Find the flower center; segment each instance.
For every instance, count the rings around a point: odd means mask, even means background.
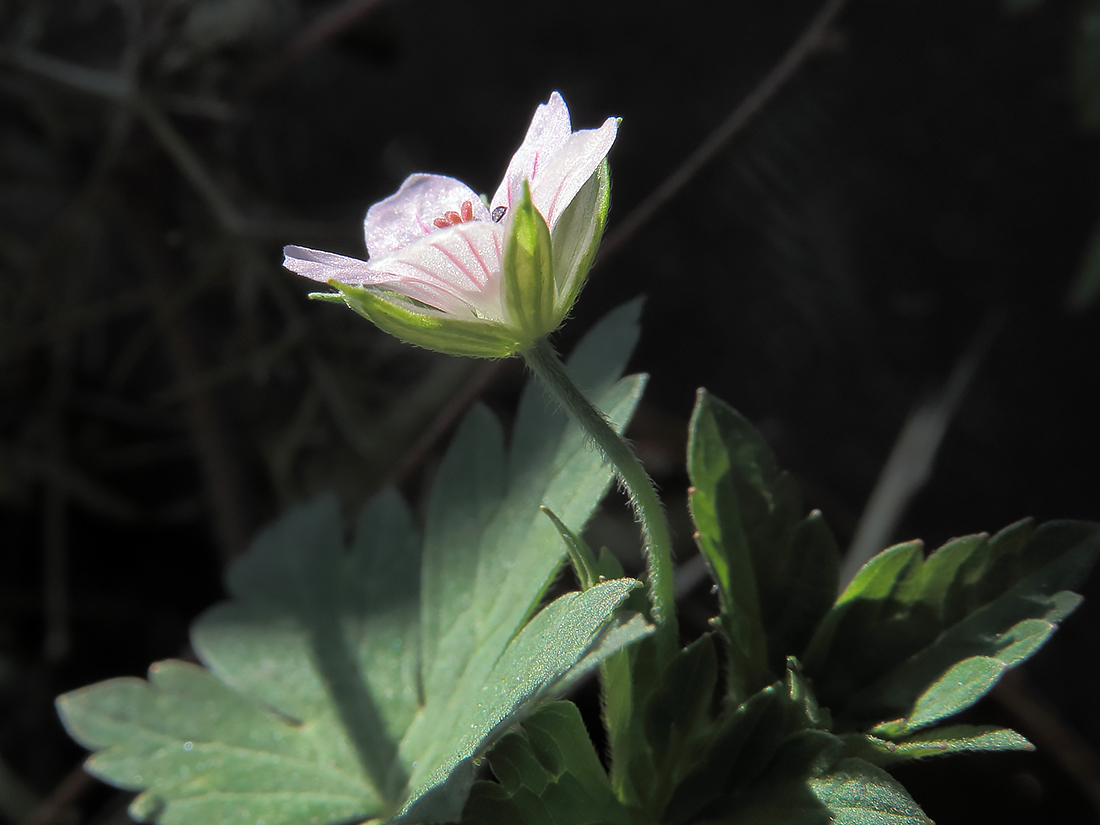
[[[465,201],[461,204],[460,211],[448,211],[441,217],[435,218],[433,222],[437,228],[445,228],[462,223],[474,221],[473,207],[471,201]]]

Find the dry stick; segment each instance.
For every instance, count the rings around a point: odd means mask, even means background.
[[[636,207],[606,236],[599,255],[604,260],[619,251],[643,224],[647,223],[666,202],[671,199],[708,163],[720,152],[722,148],[752,120],[812,54],[822,46],[829,27],[849,0],[827,0],[801,35],[768,74],[742,102],[670,176]]]

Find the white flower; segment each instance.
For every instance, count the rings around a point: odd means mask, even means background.
[[[453,354],[499,358],[527,348],[536,339],[553,331],[562,321],[579,292],[601,239],[609,203],[610,183],[606,157],[616,137],[618,120],[610,117],[598,129],[573,132],[566,103],[557,92],[537,108],[525,138],[488,206],[465,184],[448,176],[412,174],[395,194],[369,208],[364,224],[365,240],[370,256],[366,261],[294,246],[284,247],[284,266],[298,274],[330,284],[340,292],[331,294],[384,329],[409,342]]]

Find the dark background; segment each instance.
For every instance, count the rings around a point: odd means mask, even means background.
[[[23,811],[52,793],[82,758],[52,713],[56,694],[112,675],[141,675],[152,660],[186,654],[188,621],[220,597],[220,570],[262,522],[317,490],[336,488],[350,509],[389,480],[419,503],[445,436],[422,437],[432,421],[451,422],[476,393],[507,419],[524,376],[517,363],[488,366],[400,346],[342,308],[307,302],[310,285],[279,268],[281,244],[298,243],[362,257],[361,215],[415,170],[447,173],[492,193],[538,102],[560,89],[579,128],[595,127],[610,113],[624,118],[612,156],[614,229],[752,91],[819,10],[816,2],[456,2],[11,0],[0,6],[0,715],[0,755],[16,777]],[[1097,307],[1067,303],[1099,214],[1100,152],[1074,96],[1074,68],[1091,3],[1046,1],[1025,12],[989,0],[851,0],[823,44],[746,128],[623,246],[600,262],[558,342],[564,350],[613,305],[646,294],[642,340],[632,367],[653,375],[632,435],[666,492],[685,559],[692,545],[683,514],[683,446],[695,388],[705,386],[754,420],[846,544],[909,410],[942,384],[988,318],[998,331],[947,433],[930,484],[912,501],[894,540],[923,537],[931,548],[954,535],[997,529],[1021,517],[1097,519]],[[1036,721],[996,695],[967,718],[1016,726],[1045,745],[1035,754],[954,757],[904,769],[898,775],[937,822],[1097,821],[1099,774],[1090,794],[1059,765],[1069,746],[1056,720],[1094,746],[1100,733],[1094,682],[1099,614],[1093,597],[1030,665],[1012,695],[1056,715]],[[116,822],[124,800],[104,787],[79,788],[57,822]],[[629,542],[629,520],[611,504],[595,526],[601,540]],[[1094,751],[1069,758],[1088,771]]]

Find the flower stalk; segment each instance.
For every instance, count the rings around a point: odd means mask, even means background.
[[[584,395],[569,376],[554,349],[546,338],[540,338],[522,353],[527,364],[542,385],[594,442],[615,469],[628,494],[643,531],[652,617],[661,638],[675,642],[677,635],[677,623],[674,599],[671,538],[666,515],[651,479],[627,441],[613,429],[605,417]]]

